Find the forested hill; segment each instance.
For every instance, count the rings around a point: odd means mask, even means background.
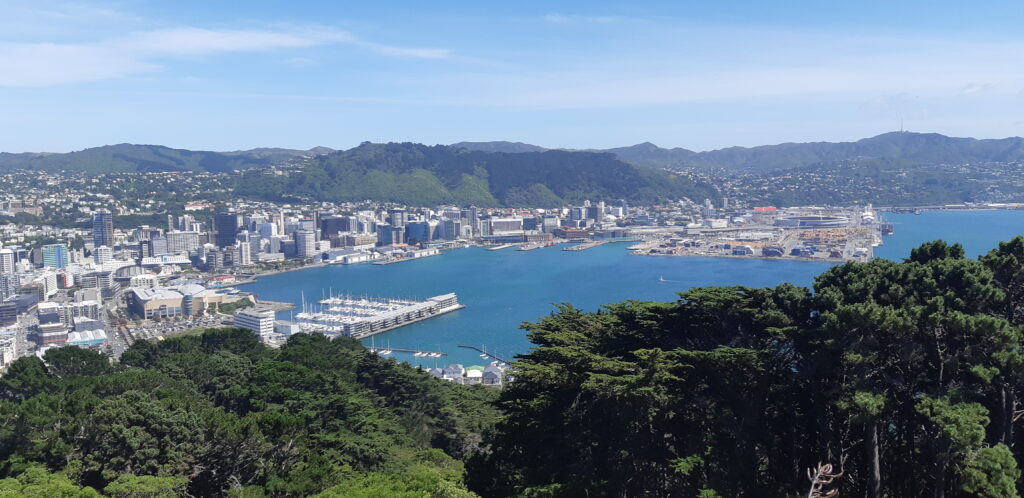
[[[1024,139],[1018,137],[980,140],[971,138],[955,138],[933,133],[893,132],[852,142],[828,142],[788,143],[750,147],[732,147],[702,152],[678,148],[667,149],[648,143],[595,151],[611,153],[625,162],[654,167],[685,168],[753,173],[765,173],[779,170],[836,164],[849,161],[884,160],[891,164],[922,165],[957,164],[988,162],[1008,162],[1024,160]],[[468,148],[482,150],[499,147],[504,142],[465,142],[456,145]],[[528,149],[529,144],[518,144],[518,149],[506,148],[510,153]]]
[[[129,172],[193,171],[226,172],[280,163],[294,158],[330,152],[330,149],[320,147],[305,151],[288,149],[266,148],[227,152],[196,151],[172,148],[156,145],[119,144],[92,148],[68,153],[0,153],[0,170],[26,169],[51,172],[62,171],[88,173]]]
[[[368,200],[397,202],[414,205],[435,205],[448,203],[484,206],[526,206],[553,207],[575,202],[625,199],[635,202],[650,203],[687,197],[699,202],[706,198],[718,199],[719,195],[712,185],[661,170],[627,164],[606,153],[555,151],[513,153],[473,151],[449,146],[429,146],[411,143],[364,144],[357,147],[312,159],[301,173],[285,177],[254,173],[244,175],[236,191],[242,194],[273,198],[286,191],[289,195],[336,202]]]
[[[118,497],[305,497],[322,493],[322,497],[474,497],[464,488],[460,458],[477,449],[482,429],[492,423],[496,412],[489,404],[496,392],[481,386],[458,386],[371,353],[355,340],[297,334],[278,351],[264,346],[246,329],[221,329],[196,336],[133,344],[113,366],[104,355],[75,347],[50,349],[42,360],[32,356],[16,360],[0,380],[0,496],[75,497],[98,496],[95,491]]]
[[[812,496],[873,497],[1016,497],[1024,487],[1020,470],[1024,457],[1024,353],[1024,238],[1018,237],[977,260],[964,258],[963,247],[933,241],[913,251],[905,263],[882,259],[833,267],[815,279],[814,290],[785,284],[772,288],[716,287],[690,289],[672,303],[626,301],[590,313],[565,305],[555,314],[526,326],[536,347],[515,363],[516,381],[502,393],[499,405],[504,415],[487,441],[489,452],[475,456],[467,467],[471,488],[484,496],[619,497],[779,497]],[[818,494],[809,495],[808,469],[830,462],[837,477]]]

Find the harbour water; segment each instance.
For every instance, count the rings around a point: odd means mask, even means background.
[[[552,247],[529,251],[488,251],[480,247],[449,251],[440,256],[396,265],[369,265],[331,266],[264,277],[243,289],[268,300],[298,302],[304,292],[306,300],[315,300],[327,293],[422,299],[455,291],[464,309],[374,336],[375,345],[448,352],[448,356],[437,359],[394,353],[396,360],[431,366],[449,363],[483,364],[478,353],[457,345],[483,347],[504,359],[528,351],[530,344],[519,324],[534,320],[553,311],[556,303],[570,303],[582,309],[594,310],[603,304],[629,299],[673,301],[677,292],[699,286],[724,285],[770,286],[785,282],[807,285],[830,264],[818,262],[630,256],[624,244],[608,244],[576,253]],[[878,257],[901,259],[920,243],[940,238],[961,243],[973,257],[1024,231],[1024,211],[971,211],[967,212],[929,212],[918,215],[886,215],[896,229],[875,252]],[[289,312],[282,312],[278,318],[288,319]]]

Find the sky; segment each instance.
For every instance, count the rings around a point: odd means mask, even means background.
[[[429,144],[497,140],[517,141],[558,148],[610,148],[643,142],[698,150],[792,142],[855,140],[898,129],[982,138],[1024,136],[1024,2],[763,1],[667,2],[305,1],[0,0],[0,152],[68,151],[115,143],[143,143],[202,150],[235,150],[259,147],[351,147],[363,142],[409,141]]]

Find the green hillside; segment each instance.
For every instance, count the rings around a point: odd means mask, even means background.
[[[733,147],[701,152],[678,148],[662,148],[648,142],[631,146],[593,151],[614,154],[618,159],[632,164],[655,167],[683,168],[737,172],[761,173],[794,168],[814,167],[848,161],[859,161],[867,159],[884,160],[890,163],[900,161],[908,165],[958,164],[984,162],[1008,162],[1024,160],[1024,139],[1017,137],[1001,139],[979,139],[950,137],[933,133],[892,132],[852,142],[824,142],[788,143],[750,147]],[[524,152],[538,147],[527,144],[500,142],[465,142],[454,145],[475,150],[503,150],[509,152]]]
[[[652,203],[686,197],[700,201],[706,198],[717,199],[719,195],[712,185],[695,182],[686,177],[654,169],[625,164],[609,154],[582,152],[554,151],[515,153],[491,153],[446,146],[430,146],[408,143],[363,144],[355,148],[319,157],[311,161],[303,171],[288,178],[253,173],[243,177],[236,192],[270,199],[282,192],[295,196],[336,202],[369,200],[398,202],[413,205],[461,204],[551,207],[588,200],[614,201],[622,198],[635,202]]]
[[[155,145],[121,144],[91,148],[69,153],[24,153],[20,154],[0,153],[0,170],[30,169],[37,171],[65,171],[86,173],[188,171],[226,172],[280,163],[299,156],[312,155],[312,152],[286,149],[256,149],[248,151],[218,152],[184,150]]]
[[[0,379],[0,496],[97,496],[89,490],[74,491],[80,485],[117,497],[163,496],[304,497],[323,492],[323,496],[473,497],[462,485],[462,457],[476,449],[482,428],[494,421],[494,409],[487,404],[496,392],[483,387],[457,386],[371,353],[354,340],[298,334],[278,351],[261,345],[250,331],[224,328],[196,336],[133,344],[119,363],[111,365],[103,354],[73,347],[49,350],[41,361],[35,355],[17,360]]]

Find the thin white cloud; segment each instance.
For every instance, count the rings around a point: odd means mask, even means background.
[[[234,53],[261,52],[285,49],[298,49],[331,44],[346,44],[386,56],[428,59],[444,59],[452,54],[444,49],[401,47],[365,41],[345,31],[318,28],[314,29],[286,31],[256,30],[220,30],[185,27],[141,32],[120,38],[90,43],[0,43],[0,87],[25,87],[48,86],[103,80],[159,70],[161,60],[172,57],[189,56],[214,56]]]

